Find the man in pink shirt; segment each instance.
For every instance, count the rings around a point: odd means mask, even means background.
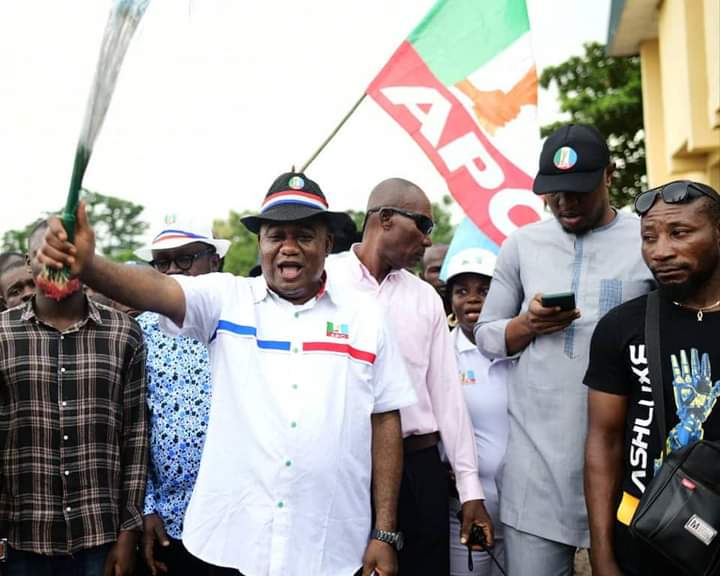
[[[484,496],[479,480],[473,433],[462,390],[457,378],[457,367],[442,301],[433,287],[408,271],[421,262],[425,249],[431,246],[430,234],[433,226],[431,204],[422,190],[409,181],[393,178],[380,183],[370,194],[362,241],[347,252],[328,258],[326,268],[351,289],[373,292],[383,305],[390,328],[404,358],[418,398],[418,403],[401,411],[405,461],[399,503],[398,524],[405,537],[405,545],[399,555],[401,576],[436,576],[449,573],[448,508],[448,475],[437,451],[440,439],[454,472],[463,512],[461,542],[467,543],[472,524],[480,525],[490,546],[493,539],[491,522],[483,503]]]

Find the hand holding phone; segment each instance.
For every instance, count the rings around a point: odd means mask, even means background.
[[[527,324],[531,333],[535,336],[551,334],[563,330],[575,320],[580,317],[580,313],[575,306],[575,297],[573,292],[552,294],[536,294],[529,304],[527,314]]]
[[[541,298],[541,303],[544,308],[559,308],[563,311],[575,310],[576,305],[574,292],[570,291],[568,292],[563,292],[548,294],[543,294]]]

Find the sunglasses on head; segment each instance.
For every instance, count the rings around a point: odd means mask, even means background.
[[[418,230],[425,235],[430,235],[434,227],[434,223],[432,219],[426,215],[411,211],[392,207],[376,207],[368,210],[366,214],[369,215],[375,212],[379,212],[385,210],[398,214],[413,220]]]
[[[212,247],[193,254],[185,254],[177,255],[171,258],[161,258],[155,259],[149,262],[152,267],[160,272],[165,273],[170,269],[173,262],[178,269],[182,271],[188,271],[196,260],[203,256],[213,254],[217,251]]]
[[[720,196],[711,188],[703,184],[698,183],[685,180],[675,181],[658,187],[650,189],[637,195],[634,202],[635,211],[641,216],[647,213],[652,207],[659,195],[664,202],[670,204],[687,202],[701,197],[707,196],[720,204]]]

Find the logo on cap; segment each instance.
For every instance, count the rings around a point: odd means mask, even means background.
[[[164,221],[166,225],[171,225],[176,223],[177,219],[177,218],[176,214],[166,214],[164,218]]]
[[[303,178],[299,176],[294,176],[288,181],[288,186],[292,189],[297,190],[301,190],[305,187],[304,186],[305,183]]]
[[[563,170],[567,170],[573,167],[577,162],[577,153],[572,147],[564,146],[557,150],[553,157],[553,162],[556,168]]]

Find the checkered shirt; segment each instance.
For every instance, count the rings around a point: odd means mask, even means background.
[[[39,320],[35,315],[33,302],[0,313],[0,521],[11,546],[21,550],[50,555],[68,554],[117,540],[118,530],[139,530],[142,526],[142,511],[147,469],[148,431],[145,378],[145,349],[141,330],[134,320],[122,313],[88,300],[88,313],[85,319],[61,332]]]

